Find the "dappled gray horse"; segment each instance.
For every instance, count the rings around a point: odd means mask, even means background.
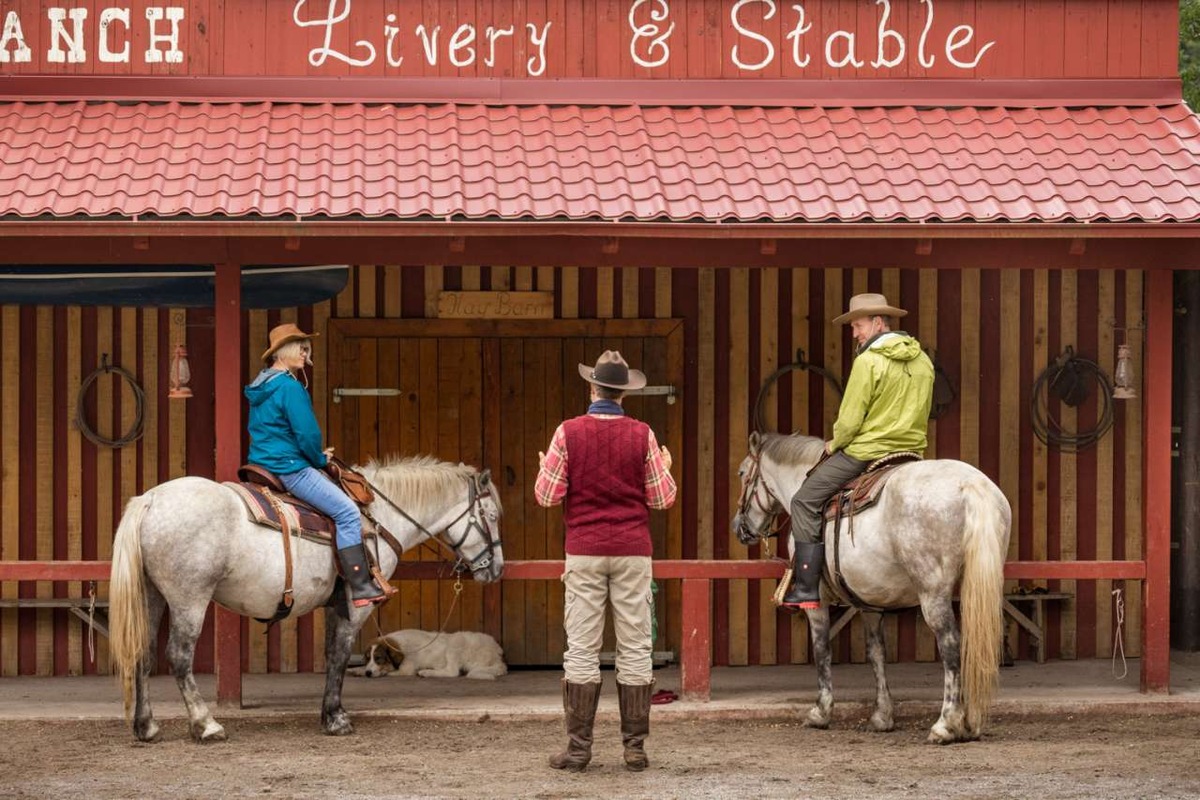
[[[186,477],[170,481],[128,501],[114,544],[110,605],[112,654],[123,682],[127,717],[133,709],[132,728],[138,739],[151,742],[159,734],[147,693],[147,679],[154,662],[154,640],[164,609],[171,609],[167,656],[188,711],[191,735],[198,741],[224,740],[226,732],[213,718],[198,690],[191,670],[195,647],[210,600],[246,617],[269,618],[275,614],[285,582],[285,563],[280,531],[252,523],[241,497],[231,488],[204,478]],[[368,511],[396,538],[402,550],[409,550],[440,531],[440,538],[479,582],[499,580],[504,569],[498,522],[502,507],[488,472],[426,458],[413,458],[358,468],[378,491]],[[341,703],[342,680],[356,633],[371,613],[371,607],[356,608],[342,595],[326,611],[326,682],[321,725],[332,736],[353,733],[353,727]],[[329,602],[336,580],[330,547],[293,536],[293,615],[301,615]],[[384,544],[375,548],[383,576],[391,576],[401,555]]]
[[[910,462],[896,467],[875,505],[854,514],[852,528],[843,524],[838,545],[838,568],[853,595],[872,608],[863,608],[868,657],[875,672],[877,695],[871,725],[880,732],[894,729],[893,707],[884,672],[885,652],[880,610],[918,607],[937,640],[945,675],[942,711],[928,738],[942,744],[979,738],[996,685],[1002,629],[1003,565],[1010,535],[1011,509],[1005,496],[987,476],[968,464],[950,459]],[[797,435],[755,434],[750,437],[750,451],[739,469],[743,494],[732,526],[740,541],[747,545],[769,534],[773,520],[790,506],[790,500],[824,451],[823,439]],[[819,695],[805,722],[811,727],[828,728],[833,704],[828,602],[834,599],[851,602],[841,596],[842,588],[822,582],[823,608],[806,612],[818,677]],[[961,600],[962,628],[961,640],[952,605],[957,587]],[[833,554],[832,525],[826,525],[827,552]]]

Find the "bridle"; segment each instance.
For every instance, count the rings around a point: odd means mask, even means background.
[[[491,524],[482,511],[483,500],[493,496],[492,483],[481,489],[479,473],[466,478],[468,485],[468,503],[462,512],[450,522],[440,534],[435,534],[401,508],[363,476],[365,481],[377,498],[381,499],[393,510],[422,533],[426,541],[432,541],[448,549],[455,560],[453,570],[460,573],[467,571],[474,573],[489,568],[493,562],[498,539],[493,534]],[[486,542],[486,547],[472,559],[467,559],[459,550],[468,538],[472,530],[479,530]],[[453,542],[443,539],[443,535],[464,518],[468,520],[461,537]],[[389,541],[398,558],[403,554],[397,543]]]
[[[757,530],[753,531],[756,540],[761,540],[778,535],[785,525],[782,512],[773,510],[770,500],[764,501],[760,495],[759,489],[763,487],[764,482],[761,469],[761,451],[752,448],[749,455],[750,463],[748,473],[743,481],[743,487],[739,500],[737,514],[744,520],[752,508],[762,513],[763,521]],[[761,492],[770,498],[770,492]]]

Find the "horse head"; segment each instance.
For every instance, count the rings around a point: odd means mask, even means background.
[[[756,432],[749,437],[749,453],[740,465],[738,473],[741,484],[741,493],[737,510],[732,522],[732,529],[742,544],[750,545],[774,532],[774,522],[784,511],[783,507],[769,490],[762,471],[762,437]]]
[[[475,580],[489,584],[501,577],[504,565],[499,522],[502,512],[501,500],[489,470],[479,471],[467,465],[444,462],[428,457],[414,457],[378,465],[372,462],[363,471],[378,487],[372,511],[390,530],[404,532],[400,542],[406,551],[429,539],[453,552],[456,571],[469,572]]]
[[[457,557],[456,570],[461,571],[470,571],[475,580],[486,583],[490,583],[500,578],[503,571],[504,561],[499,531],[499,520],[503,508],[489,469],[472,475],[467,479],[468,495],[466,506],[462,513],[448,525],[443,536]]]

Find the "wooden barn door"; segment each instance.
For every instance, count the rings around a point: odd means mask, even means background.
[[[556,426],[564,419],[585,412],[588,386],[579,378],[577,363],[593,363],[604,349],[619,349],[631,364],[646,371],[652,386],[672,387],[677,397],[661,394],[629,397],[625,405],[632,415],[649,423],[677,457],[682,453],[682,322],[671,320],[624,320],[512,322],[444,320],[329,320],[328,440],[347,461],[360,462],[376,456],[427,454],[493,469],[505,508],[502,529],[505,557],[512,560],[561,559],[563,555],[562,511],[541,509],[533,499],[538,450],[545,450]],[[382,609],[380,623],[384,630],[412,627],[436,630],[448,619],[447,630],[479,630],[494,634],[503,644],[508,662],[514,665],[560,664],[564,645],[562,625],[563,591],[559,581],[509,581],[488,589],[469,582],[456,605],[449,581],[408,581],[400,585],[400,595]],[[681,513],[651,515],[656,557],[680,557]],[[657,603],[660,637],[655,649],[678,649],[678,592],[662,590]],[[443,558],[430,547],[405,558],[432,560]]]

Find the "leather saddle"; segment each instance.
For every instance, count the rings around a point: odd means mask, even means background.
[[[261,467],[254,465],[245,465],[238,469],[239,482],[225,482],[244,502],[252,520],[257,524],[283,531],[286,526],[290,533],[321,544],[332,545],[336,526],[331,518],[315,508],[290,494],[276,475]]]
[[[824,513],[826,521],[836,521],[864,510],[876,504],[888,479],[897,467],[902,464],[921,460],[921,455],[913,452],[898,452],[886,455],[870,463],[862,474],[848,482],[831,497],[825,506]]]

